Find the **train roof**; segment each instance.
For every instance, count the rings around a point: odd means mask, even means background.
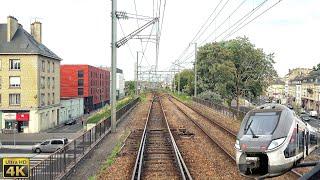
[[[274,103],[266,103],[268,104],[264,104],[253,109],[253,111],[268,110],[266,109],[275,110],[281,111],[285,110],[289,110],[290,109],[286,106],[280,104]]]

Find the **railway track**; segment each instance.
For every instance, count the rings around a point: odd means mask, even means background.
[[[147,120],[145,124],[138,153],[137,155],[135,164],[132,176],[132,179],[192,179],[192,178],[173,137],[167,121],[167,119],[161,103],[161,100],[159,96],[155,95],[149,109]]]
[[[220,143],[218,139],[212,136],[196,121],[181,108],[178,104],[173,101],[172,100],[171,98],[175,99],[177,101],[190,109],[196,113],[204,119],[205,119],[213,125],[217,127],[226,133],[234,138],[234,142],[236,139],[237,133],[231,130],[212,119],[203,114],[203,113],[187,104],[186,104],[178,99],[170,95],[170,96],[169,100],[176,106],[179,111],[180,111],[190,120],[205,134],[206,134],[209,139],[211,139],[212,143],[217,145],[227,156],[235,162],[236,160],[233,154],[228,150],[224,146],[222,143]],[[297,179],[301,177],[303,175],[294,170],[291,170],[288,175],[289,176],[290,176]]]

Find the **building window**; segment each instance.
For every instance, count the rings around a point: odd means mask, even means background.
[[[78,96],[84,95],[83,94],[83,88],[78,88]]]
[[[51,102],[49,101],[51,101],[50,97],[50,93],[48,93],[48,104],[49,106]]]
[[[9,66],[10,70],[20,70],[20,60],[15,59],[11,59],[9,60],[10,62],[10,68]]]
[[[40,84],[42,90],[43,89],[45,88],[45,77],[42,76],[40,80]]]
[[[50,87],[50,77],[47,77],[47,86],[49,90]]]
[[[41,102],[41,106],[45,106],[45,94],[43,93],[41,93],[41,99],[40,97]]]
[[[51,70],[51,66],[49,60],[47,63],[47,71],[49,74]]]
[[[52,93],[52,104],[55,104],[55,93]]]
[[[78,86],[83,86],[84,84],[84,80],[82,79],[78,79]]]
[[[52,71],[54,74],[55,70],[55,63],[53,61],[52,66]]]
[[[9,77],[9,84],[10,88],[19,88],[20,86],[20,77],[18,76],[13,76]]]
[[[84,71],[82,70],[78,70],[78,78],[83,78],[84,76]]]
[[[20,94],[9,94],[9,105],[20,105]]]
[[[55,86],[55,79],[56,78],[52,77],[52,87],[54,90]]]
[[[45,72],[45,61],[43,59],[41,65],[42,72]]]

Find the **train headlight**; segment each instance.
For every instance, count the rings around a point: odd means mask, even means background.
[[[274,149],[279,146],[284,142],[286,138],[284,137],[282,138],[280,138],[272,141],[268,147],[268,150],[270,150]]]
[[[237,150],[240,150],[240,145],[239,140],[236,140],[235,147]]]

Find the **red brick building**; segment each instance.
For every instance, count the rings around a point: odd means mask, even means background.
[[[84,112],[87,113],[103,106],[110,101],[110,72],[104,69],[99,68],[88,65],[61,65],[60,71],[61,87],[61,99],[79,97],[84,97]]]

